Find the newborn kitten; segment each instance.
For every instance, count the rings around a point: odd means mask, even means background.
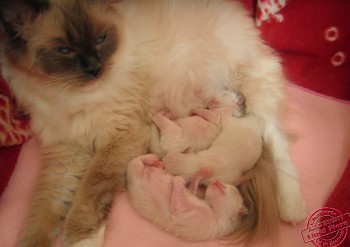
[[[247,209],[243,206],[243,200],[237,188],[231,185],[225,184],[219,181],[209,184],[204,194],[204,199],[197,198],[197,191],[200,180],[205,177],[210,176],[210,172],[203,170],[198,172],[187,189],[183,178],[178,176],[172,176],[164,171],[160,162],[156,155],[145,155],[134,159],[129,164],[127,170],[127,181],[128,193],[131,204],[135,207],[140,215],[153,222],[164,230],[184,239],[195,240],[221,239],[231,233],[238,224],[240,215],[247,213]]]
[[[168,151],[163,158],[167,171],[174,175],[183,176],[186,181],[190,181],[199,170],[206,168],[213,172],[212,176],[202,181],[206,185],[218,180],[231,184],[238,185],[242,174],[252,168],[261,156],[262,146],[262,132],[261,127],[257,120],[251,116],[245,116],[239,119],[233,117],[238,112],[242,112],[241,107],[237,105],[243,96],[237,98],[237,94],[231,91],[226,90],[216,93],[208,104],[209,110],[203,109],[197,109],[192,112],[196,116],[182,118],[172,121],[163,116],[156,114],[153,120],[158,127],[160,132],[159,145],[162,149]],[[151,142],[159,135],[151,135]]]
[[[190,116],[173,120],[170,120],[171,115],[170,111],[164,115],[164,110],[155,114],[152,119],[153,123],[151,127],[151,132],[150,151],[163,157],[168,150],[182,152],[190,148],[192,152],[195,152],[209,148],[221,131],[221,118],[220,114],[205,114],[208,119],[195,115]],[[224,90],[216,94],[208,103],[209,109],[218,108],[219,104],[222,106],[230,106],[232,109],[232,115],[239,117],[243,116],[244,112],[244,99],[243,95],[228,90]]]

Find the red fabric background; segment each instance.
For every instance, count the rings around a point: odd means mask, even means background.
[[[26,141],[29,135],[28,120],[25,116],[18,116],[14,102],[9,89],[0,74],[0,96],[3,98],[0,98],[0,135],[2,142],[0,142],[0,196],[6,187],[14,169],[21,146],[20,144]],[[5,126],[3,125],[4,121],[6,122]]]
[[[8,147],[1,147],[0,150],[0,196],[6,188],[8,181],[12,174],[16,164],[18,155],[21,149],[21,145],[16,145],[18,146]]]
[[[283,9],[278,3],[284,2],[277,0],[257,0],[256,17],[257,21],[262,21],[260,28],[263,39],[280,54],[288,78],[291,82],[314,91],[321,94],[337,99],[350,101],[350,1],[346,0],[289,0]],[[343,213],[350,213],[350,159],[347,167],[341,179],[325,204],[328,207],[333,207],[339,210]],[[281,8],[280,10],[270,15],[269,19],[265,21],[260,20],[266,10],[258,8],[264,4],[270,6],[274,5],[275,9]],[[346,239],[341,245],[341,247],[346,247],[350,246],[350,232]],[[344,56],[339,58],[339,53]],[[247,3],[252,1],[243,0]]]
[[[283,21],[279,22],[272,18],[262,24],[260,29],[263,37],[267,42],[281,54],[287,75],[292,82],[317,92],[340,99],[350,100],[350,30],[349,26],[350,20],[350,1],[344,0],[290,0],[285,8],[279,12],[283,17]],[[341,53],[344,57],[340,58]]]

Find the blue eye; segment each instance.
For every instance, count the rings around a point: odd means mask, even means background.
[[[107,36],[106,34],[102,36],[101,36],[96,40],[96,44],[101,44],[104,40],[105,42],[105,40]]]
[[[65,55],[70,53],[70,52],[73,50],[68,47],[59,47],[55,49],[56,51],[60,53]]]

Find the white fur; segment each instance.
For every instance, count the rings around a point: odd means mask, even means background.
[[[260,122],[263,132],[264,141],[269,144],[277,169],[277,178],[278,196],[280,200],[279,209],[282,219],[288,221],[299,221],[305,217],[306,213],[305,204],[296,175],[296,171],[288,152],[288,146],[280,128],[278,119],[280,106],[284,97],[283,86],[285,81],[279,60],[268,47],[264,45],[253,23],[239,4],[234,1],[217,0],[219,1],[188,0],[168,1],[148,0],[144,1],[124,1],[122,10],[125,14],[128,26],[132,31],[132,39],[138,47],[146,48],[138,51],[138,62],[140,71],[147,72],[149,81],[148,86],[149,105],[156,110],[163,109],[165,104],[176,117],[182,117],[188,115],[192,109],[205,106],[205,101],[213,95],[208,94],[213,87],[219,89],[232,88],[237,89],[246,97],[247,111]],[[201,97],[195,99],[183,97],[189,88],[197,88]]]
[[[233,91],[225,90],[216,92],[212,92],[213,96],[207,103],[209,109],[212,109],[213,111],[202,109],[196,109],[192,112],[193,116],[185,117],[172,120],[170,118],[173,113],[168,113],[164,110],[157,113],[152,117],[153,125],[152,123],[151,130],[150,151],[163,157],[168,150],[182,152],[189,148],[191,152],[198,152],[209,148],[220,133],[222,129],[222,123],[233,115],[239,117],[243,115],[245,110],[244,103],[244,97]],[[196,97],[195,92],[187,91],[185,98],[186,97]],[[229,108],[227,110],[220,110],[217,108],[225,108]]]
[[[264,141],[270,146],[277,168],[279,207],[281,218],[288,221],[297,221],[303,218],[305,214],[304,202],[296,176],[296,171],[289,155],[287,142],[278,125],[278,110],[284,95],[282,91],[284,80],[279,60],[259,37],[258,33],[243,7],[234,1],[218,0],[128,0],[117,4],[123,21],[116,17],[122,36],[118,50],[113,60],[114,64],[111,72],[103,77],[95,88],[82,90],[60,90],[42,85],[27,74],[14,68],[1,56],[4,76],[19,99],[32,115],[32,128],[44,146],[66,143],[88,147],[105,143],[116,129],[128,129],[130,125],[139,126],[139,116],[148,122],[151,116],[160,109],[167,108],[177,117],[187,116],[194,108],[204,108],[207,101],[211,96],[212,88],[220,90],[228,88],[238,89],[246,97],[247,110],[262,125]],[[183,97],[189,89],[198,89],[195,97]]]
[[[163,158],[166,168],[171,174],[183,176],[187,181],[193,177],[201,168],[207,168],[214,172],[212,176],[202,182],[208,184],[214,181],[219,180],[231,184],[238,185],[241,175],[253,167],[261,155],[262,145],[261,129],[258,123],[254,117],[248,116],[241,118],[232,118],[232,110],[225,114],[221,111],[222,120],[221,131],[208,149],[197,152],[183,153],[176,151],[170,150]]]

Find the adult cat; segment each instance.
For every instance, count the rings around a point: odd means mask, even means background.
[[[121,21],[120,14],[109,1],[33,1],[0,1],[2,35],[1,46],[2,71],[19,101],[31,115],[31,127],[40,141],[42,170],[36,191],[33,196],[29,215],[19,245],[23,247],[52,247],[56,236],[60,232],[65,218],[64,246],[88,246],[94,241],[89,237],[94,236],[101,230],[115,193],[125,188],[125,178],[126,164],[136,156],[147,152],[149,127],[142,112],[142,84],[129,78],[132,61]]]
[[[266,233],[275,222],[277,212],[274,198],[275,174],[259,163],[271,164],[267,158],[271,156],[277,170],[276,183],[278,209],[281,218],[287,221],[299,221],[305,216],[305,208],[294,168],[287,150],[288,146],[283,134],[278,125],[278,115],[283,94],[282,88],[284,80],[278,60],[260,39],[253,23],[239,4],[233,1],[219,0],[212,1],[194,0],[129,0],[124,2],[109,0],[29,0],[0,0],[2,72],[18,99],[32,116],[32,128],[41,142],[42,162],[42,175],[33,198],[29,216],[19,247],[51,247],[65,220],[64,246],[94,246],[97,237],[102,236],[104,222],[115,193],[124,188],[126,164],[133,158],[148,151],[150,118],[154,112],[167,107],[177,117],[187,116],[194,108],[205,108],[213,87],[219,91],[227,89],[236,89],[245,95],[247,110],[262,123],[265,153],[257,164],[258,175],[240,189],[245,200],[249,199],[248,212],[257,211],[242,219],[242,229],[247,232]],[[190,97],[184,97],[188,87],[195,87],[196,93]],[[266,194],[269,199],[261,200]]]

